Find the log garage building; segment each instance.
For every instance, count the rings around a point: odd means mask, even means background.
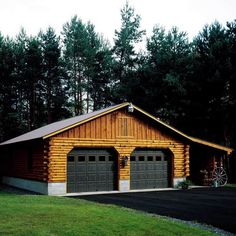
[[[200,169],[209,168],[216,162],[221,160],[233,151],[233,149],[191,137],[177,130],[130,103],[123,103],[111,107],[50,124],[17,137],[4,142],[0,144],[0,174],[3,183],[44,194],[53,195],[63,195],[69,193],[104,191],[128,191],[134,189],[147,189],[172,187],[190,175],[197,180]]]

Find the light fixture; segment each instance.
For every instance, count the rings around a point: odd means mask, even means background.
[[[134,107],[132,103],[130,103],[128,107],[128,112],[133,113],[134,111]]]
[[[128,156],[123,156],[122,160],[122,164],[123,168],[128,165]]]

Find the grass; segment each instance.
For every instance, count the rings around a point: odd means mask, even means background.
[[[48,235],[52,236],[67,235],[71,236],[76,235],[82,236],[83,235],[140,235],[186,235],[190,236],[195,235],[202,235],[206,236],[214,234],[201,228],[191,226],[183,223],[177,222],[161,217],[155,216],[148,214],[115,206],[92,203],[84,200],[59,197],[32,195],[18,195],[4,192],[0,192],[0,235],[19,235],[43,236]]]
[[[226,187],[231,187],[236,188],[236,183],[230,183],[226,184]]]

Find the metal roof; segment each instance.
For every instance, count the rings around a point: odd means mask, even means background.
[[[54,135],[54,133],[58,133],[63,132],[63,131],[73,127],[82,123],[86,122],[92,118],[100,116],[107,113],[125,106],[129,104],[130,103],[122,103],[122,104],[111,106],[107,108],[89,113],[82,115],[63,120],[56,122],[50,124],[34,130],[6,141],[0,144],[1,145],[5,145],[10,144],[27,141],[42,138],[46,138]]]
[[[41,138],[44,139],[51,137],[57,134],[67,130],[96,118],[129,105],[130,103],[127,102],[120,104],[96,111],[82,115],[56,122],[50,124],[29,132],[14,138],[6,141],[0,144],[1,145],[5,145],[10,144],[27,141]],[[197,144],[205,145],[219,150],[226,151],[229,155],[234,150],[231,148],[220,145],[203,140],[193,137],[189,136],[167,124],[161,121],[155,117],[136,106],[134,104],[133,107],[136,111],[138,111],[152,119],[163,126],[169,129],[190,141],[194,143],[199,143]]]
[[[135,106],[134,107],[135,109],[139,111],[153,119],[164,126],[178,134],[183,137],[184,137],[190,141],[194,143],[195,143],[207,146],[220,150],[225,151],[229,154],[233,152],[234,149],[224,146],[210,142],[197,138],[187,135],[180,131],[165,123],[148,113],[139,108]]]

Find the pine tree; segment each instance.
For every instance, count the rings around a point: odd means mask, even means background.
[[[24,85],[27,103],[28,111],[28,129],[31,130],[41,126],[44,122],[44,113],[43,90],[43,86],[42,63],[42,51],[40,43],[38,37],[30,37],[27,42],[25,56],[26,67],[25,76],[25,85]]]
[[[136,73],[138,61],[138,56],[135,46],[142,41],[142,37],[144,36],[145,32],[144,30],[140,30],[140,25],[141,17],[135,13],[134,8],[130,7],[127,2],[126,4],[121,10],[121,19],[122,23],[120,31],[115,30],[115,44],[113,48],[113,53],[115,61],[114,64],[114,85],[113,92],[115,97],[114,98],[115,101],[118,102],[126,100],[130,98],[132,93],[132,87],[133,81],[136,77]]]
[[[167,33],[164,28],[156,26],[155,25],[152,36],[147,41],[148,59],[146,63],[147,81],[144,81],[144,87],[148,86],[148,92],[147,96],[150,101],[150,107],[154,110],[157,115],[168,122],[169,121],[176,122],[173,124],[177,125],[179,120],[184,119],[187,99],[186,96],[186,85],[188,81],[189,75],[190,51],[190,47],[186,32],[179,32],[175,26]]]
[[[69,111],[67,110],[66,105],[67,101],[65,84],[67,78],[64,67],[62,62],[61,55],[60,41],[59,37],[57,37],[53,28],[49,27],[45,33],[40,32],[40,39],[42,48],[43,66],[42,70],[43,72],[43,88],[44,94],[43,92],[44,103],[46,103],[46,114],[47,118],[46,123],[50,123],[66,117],[69,115]]]
[[[69,78],[68,83],[70,99],[71,103],[71,107],[73,110],[74,115],[82,114],[84,110],[84,105],[83,101],[85,82],[85,78],[84,73],[85,69],[84,66],[85,54],[85,50],[87,42],[87,36],[86,27],[84,23],[79,19],[75,15],[71,20],[71,21],[66,23],[63,27],[63,33],[64,39],[63,37],[64,49],[64,58],[66,65],[67,74]]]
[[[109,105],[110,93],[110,88],[111,64],[112,59],[110,49],[106,41],[100,36],[95,32],[95,27],[90,23],[86,24],[87,36],[87,42],[85,50],[85,59],[84,63],[86,80],[86,85],[85,87],[87,95],[87,112],[90,110],[96,110],[105,106]]]
[[[201,126],[203,131],[202,136],[209,138],[216,142],[219,142],[226,138],[225,133],[227,129],[225,120],[228,112],[226,112],[227,103],[226,99],[228,91],[227,91],[230,78],[230,71],[229,42],[225,28],[221,26],[217,21],[211,25],[206,25],[193,42],[194,46],[194,77],[193,77],[197,90],[193,98],[199,106],[198,107],[198,113],[201,114],[197,123]]]
[[[28,40],[28,36],[26,34],[25,30],[22,28],[14,41],[14,56],[15,62],[14,75],[14,79],[17,85],[16,84],[17,101],[16,110],[19,121],[18,131],[20,134],[26,132],[28,129],[28,111],[27,94],[26,94],[28,83],[27,85],[26,76],[27,67],[26,60],[26,49]]]
[[[15,64],[14,57],[14,49],[13,42],[9,37],[5,38],[0,34],[0,140],[2,141],[11,137],[17,134],[18,118],[16,112],[16,104],[17,100],[16,87],[16,82],[14,79],[14,68]]]
[[[108,97],[110,96],[109,85],[111,70],[110,62],[112,61],[110,51],[104,39],[96,33],[94,25],[89,22],[85,24],[75,16],[70,23],[65,24],[63,33],[65,49],[64,54],[64,59],[66,62],[67,68],[67,73],[69,78],[70,96],[75,115],[92,110],[101,108],[108,103]]]

